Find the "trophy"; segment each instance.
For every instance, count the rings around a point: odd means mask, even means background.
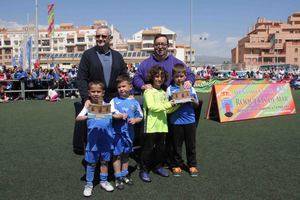
[[[192,102],[192,97],[190,95],[190,91],[185,89],[184,89],[182,85],[180,85],[180,90],[178,92],[174,92],[172,95],[172,100],[174,100],[176,104],[191,102]]]
[[[87,115],[91,118],[101,118],[106,116],[111,115],[111,105],[109,104],[107,104],[103,102],[103,98],[101,97],[100,97],[97,104],[91,104],[89,110],[89,114]]]

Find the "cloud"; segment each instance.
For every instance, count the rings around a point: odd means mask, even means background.
[[[7,21],[0,19],[0,28],[16,29],[20,29],[25,25],[19,24],[17,22],[11,21]]]
[[[234,48],[236,45],[237,47],[237,44],[241,37],[236,37],[230,36],[226,38],[225,41],[225,42],[229,47]]]
[[[214,39],[212,38],[210,33],[206,32],[202,32],[202,33],[192,35],[192,48],[196,49],[196,54],[199,55],[212,56],[225,57],[230,58],[231,56],[231,49],[235,47],[240,37],[236,36],[229,36],[224,39]],[[179,30],[179,31],[175,32],[177,33],[177,43],[182,44],[182,43],[188,45],[190,44],[190,36],[189,34],[185,34],[184,32]]]

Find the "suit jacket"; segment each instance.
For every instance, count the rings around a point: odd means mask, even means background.
[[[116,78],[120,75],[127,74],[127,68],[122,56],[119,52],[111,49],[112,57],[112,66],[110,78],[108,86],[104,80],[103,66],[96,52],[97,48],[96,46],[89,49],[84,52],[80,61],[77,77],[77,85],[80,95],[84,103],[88,98],[88,86],[89,82],[94,81],[98,81],[102,82],[105,86],[105,94],[104,99],[109,100],[113,97],[117,95],[117,91]]]

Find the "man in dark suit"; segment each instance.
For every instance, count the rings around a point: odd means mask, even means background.
[[[92,81],[99,81],[105,84],[105,100],[109,100],[117,95],[117,90],[116,79],[118,75],[127,74],[127,68],[125,63],[120,53],[110,48],[110,42],[112,38],[110,29],[106,26],[102,26],[97,29],[96,34],[96,41],[97,45],[85,51],[82,56],[79,66],[77,78],[77,83],[79,91],[81,97],[84,102],[88,99],[88,83]]]
[[[85,51],[82,56],[80,62],[77,77],[77,85],[82,101],[75,104],[76,114],[82,109],[82,107],[86,101],[89,101],[88,96],[88,86],[89,82],[94,81],[98,81],[102,82],[105,86],[105,92],[104,101],[108,102],[117,95],[117,91],[116,78],[120,75],[127,74],[127,68],[122,56],[120,53],[110,48],[110,42],[112,38],[111,31],[108,26],[99,26],[96,31],[96,46],[93,47]],[[79,154],[83,154],[84,150],[84,145],[86,138],[86,127],[85,123],[80,122],[76,122],[75,127],[73,139],[73,149],[74,153]]]

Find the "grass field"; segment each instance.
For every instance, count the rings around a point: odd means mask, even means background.
[[[192,178],[186,173],[181,177],[162,178],[151,173],[153,181],[148,184],[142,182],[138,177],[137,171],[133,172],[134,186],[125,188],[125,190],[108,193],[103,191],[98,184],[91,199],[206,199],[300,199],[300,91],[294,91],[293,95],[297,108],[297,114],[293,115],[275,117],[221,124],[217,122],[204,119],[204,113],[207,106],[208,94],[199,95],[204,101],[200,122],[197,132],[197,157],[202,173],[198,178]],[[44,200],[51,199],[84,199],[82,192],[84,184],[80,179],[83,174],[81,163],[81,157],[72,153],[72,139],[74,123],[74,109],[72,100],[64,100],[58,103],[51,103],[43,101],[22,101],[0,105],[0,199],[7,200],[22,199],[39,199]],[[132,161],[132,165],[136,164]]]

